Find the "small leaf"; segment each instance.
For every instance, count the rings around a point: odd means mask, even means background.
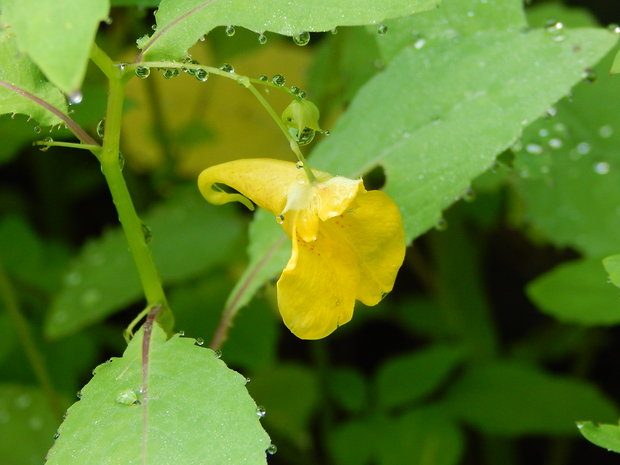
[[[10,24],[20,50],[26,53],[39,67],[47,77],[52,82],[68,95],[79,90],[85,74],[91,48],[100,22],[106,18],[109,10],[109,0],[64,0],[60,2],[53,0],[22,0],[18,2],[10,0],[2,0],[0,4],[4,22]]]
[[[603,259],[603,265],[605,269],[609,275],[609,280],[616,286],[620,287],[620,254],[616,255],[610,256]]]
[[[46,453],[53,441],[52,437],[59,421],[50,409],[45,396],[41,390],[31,387],[12,384],[0,384],[0,463],[15,465],[30,465],[43,463]]]
[[[592,385],[580,380],[546,374],[534,367],[508,362],[497,362],[491,364],[472,367],[452,388],[447,395],[445,403],[454,414],[480,430],[489,434],[507,436],[515,436],[527,434],[557,434],[566,435],[575,433],[575,421],[593,417],[606,422],[618,415],[614,404]]]
[[[577,323],[587,325],[606,325],[620,323],[620,296],[617,289],[609,284],[604,270],[600,260],[594,259],[574,261],[560,265],[527,285],[527,293],[531,300],[544,312],[564,322]]]
[[[174,463],[180,465],[203,463],[207,456],[210,463],[242,463],[250,465],[266,464],[265,451],[270,444],[269,437],[262,428],[256,412],[257,406],[247,393],[244,377],[231,370],[208,349],[196,346],[193,339],[174,336],[167,342],[162,330],[155,324],[150,345],[149,360],[148,399],[144,403],[140,391],[142,384],[142,331],[131,341],[122,358],[117,358],[96,368],[94,377],[81,391],[81,400],[69,408],[67,417],[59,429],[60,436],[48,455],[47,465],[63,465],[81,463],[113,463],[135,465],[144,463],[144,445],[150,463]]]
[[[272,0],[266,0],[258,3],[253,0],[221,0],[217,1],[191,0],[162,0],[156,15],[157,27],[153,35],[144,37],[138,41],[138,46],[149,60],[162,59],[177,59],[186,55],[188,49],[202,36],[210,32],[214,27],[232,25],[244,27],[258,33],[269,31],[290,36],[303,32],[328,31],[338,26],[345,26],[380,23],[386,19],[410,14],[434,8],[438,5],[439,0],[393,0],[378,2],[371,0],[349,0],[335,4],[332,0],[316,0],[302,4]]]
[[[598,446],[614,452],[620,453],[620,426],[609,424],[597,424],[587,421],[585,422],[579,422],[577,425],[581,434],[588,440]]]
[[[420,399],[429,394],[440,385],[455,368],[462,358],[463,354],[458,347],[437,345],[424,350],[417,351],[391,360],[382,365],[376,377],[376,389],[379,405],[386,409],[394,408]]]
[[[329,392],[335,403],[348,412],[357,413],[363,412],[367,406],[369,401],[368,392],[368,385],[362,374],[352,368],[342,367],[338,368],[334,367],[330,369],[329,384]]]
[[[152,234],[151,244],[154,258],[165,283],[174,283],[205,271],[209,267],[228,260],[240,236],[241,223],[231,210],[213,208],[205,203],[194,190],[184,190],[144,216],[145,233]],[[63,286],[55,297],[45,325],[46,333],[51,337],[59,337],[75,331],[123,308],[141,297],[141,288],[135,268],[127,248],[125,239],[120,229],[115,229],[104,234],[101,238],[87,244],[70,267],[64,278]],[[217,228],[217,234],[208,235],[213,228]]]
[[[379,448],[380,465],[400,465],[404,463],[405,456],[407,465],[455,465],[459,463],[464,449],[464,441],[463,434],[458,426],[441,406],[430,406],[407,412],[399,417],[383,432],[384,438]]]
[[[66,113],[67,109],[65,99],[60,91],[46,80],[39,70],[26,55],[20,53],[16,45],[14,37],[7,30],[0,32],[0,114],[13,113],[20,113],[30,116],[40,124],[46,126],[60,123],[61,119],[52,111]]]

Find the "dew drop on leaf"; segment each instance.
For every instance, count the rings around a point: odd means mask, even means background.
[[[596,174],[603,175],[609,173],[610,169],[610,167],[609,163],[605,162],[598,162],[593,165],[593,169]]]
[[[266,34],[262,33],[260,35],[259,33],[258,40],[259,44],[263,45],[266,44],[267,40]]]
[[[204,340],[201,338],[196,338],[195,343],[195,344],[199,346],[203,346],[204,344]]]
[[[257,406],[256,411],[256,415],[260,418],[264,417],[266,414],[267,413],[265,408],[262,406]]]
[[[221,359],[222,355],[222,351],[218,349],[214,350],[214,357],[217,359]]]
[[[79,91],[75,91],[70,94],[69,94],[68,98],[69,104],[74,105],[80,104],[82,102],[83,98],[83,94]]]
[[[377,27],[377,33],[381,35],[387,34],[388,28],[386,25],[382,24]]]
[[[225,28],[225,34],[229,37],[230,37],[234,36],[236,31],[234,26],[230,25]]]
[[[305,31],[304,31],[297,34],[293,35],[293,40],[296,45],[300,46],[304,46],[308,44],[310,40],[310,36],[309,32]]]
[[[266,449],[267,454],[272,455],[276,454],[278,449],[276,445],[272,443],[272,444],[268,445],[270,446]]]
[[[96,127],[96,132],[99,137],[102,138],[104,137],[105,127],[105,119],[101,119],[98,123]]]

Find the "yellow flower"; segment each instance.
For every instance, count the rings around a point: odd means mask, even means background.
[[[291,162],[272,159],[243,159],[212,166],[199,175],[198,184],[202,195],[210,202],[218,205],[237,200],[252,209],[252,205],[246,198],[274,214],[286,233],[292,240],[292,255],[277,283],[278,306],[285,325],[297,336],[303,339],[318,339],[326,336],[351,319],[356,299],[367,305],[375,305],[392,289],[397,272],[404,259],[405,241],[402,221],[398,207],[387,194],[380,191],[366,191],[361,180],[354,180],[314,170],[315,182],[309,182],[304,171]],[[224,192],[217,184],[230,186],[239,193]]]

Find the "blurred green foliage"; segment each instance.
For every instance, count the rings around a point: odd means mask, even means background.
[[[605,24],[620,20],[618,7],[575,9],[556,1],[523,6],[520,1],[444,0],[441,9],[386,21],[387,32],[378,35],[377,26],[342,27],[322,34],[313,33],[301,59],[297,47],[270,34],[268,43],[259,47],[255,34],[241,29],[231,38],[216,29],[192,49],[192,55],[232,63],[261,55],[268,46],[291,50],[290,61],[308,76],[303,85],[323,113],[319,124],[333,133],[308,150],[315,168],[350,176],[366,176],[392,194],[402,208],[409,238],[415,238],[393,292],[374,310],[360,305],[353,320],[324,341],[297,341],[280,323],[272,281],[289,257],[288,241],[271,216],[259,211],[253,219],[242,209],[207,205],[187,173],[219,160],[199,158],[234,136],[265,151],[254,156],[281,155],[282,140],[253,143],[263,124],[239,102],[226,109],[208,107],[220,125],[203,126],[192,113],[157,107],[167,83],[174,87],[171,104],[184,92],[188,101],[197,100],[192,87],[180,80],[136,80],[146,98],[129,97],[122,141],[128,160],[124,171],[176,318],[176,329],[209,343],[225,309],[237,313],[223,350],[223,360],[250,380],[246,389],[267,413],[261,421],[279,451],[267,461],[273,464],[433,464],[615,464],[620,447],[617,324],[620,320],[620,144],[619,77],[608,74],[619,46]],[[123,329],[143,307],[140,285],[95,157],[58,146],[42,152],[30,144],[35,140],[75,141],[65,128],[45,128],[59,119],[0,87],[0,111],[31,113],[35,121],[4,115],[0,123],[0,464],[42,464],[68,401],[90,380],[93,367],[124,352]],[[41,58],[16,53],[17,44],[5,29],[0,39],[0,59],[15,58],[32,73],[19,76],[2,67],[0,80],[11,81],[65,109],[62,94],[37,70],[48,62],[61,74],[52,82],[68,91],[81,71],[80,51]],[[134,40],[150,31],[155,0],[112,0],[111,21],[99,25],[97,42],[118,62],[135,55]],[[83,102],[69,106],[72,115],[93,137],[104,114],[106,88],[96,68],[88,67],[82,88]],[[182,408],[191,412],[193,390],[204,389],[214,380],[201,371],[194,378],[171,374],[185,382]],[[14,310],[23,315],[41,356],[50,386],[44,384],[24,344],[23,322]],[[179,169],[190,157],[180,149],[171,157],[171,142],[202,127],[209,137],[193,138],[191,169]],[[72,407],[87,417],[65,427],[70,432],[101,415],[84,400]],[[142,418],[125,418],[110,426],[109,437],[127,439],[131,424]],[[161,158],[146,170],[135,168],[156,144]],[[100,389],[101,372],[130,362],[126,356],[100,368],[90,385]],[[179,337],[160,345],[187,345],[198,358],[210,353]],[[172,366],[185,358],[177,346],[165,357]],[[278,61],[259,59],[267,75],[278,71]],[[196,107],[209,103],[213,75]],[[133,364],[134,385],[139,384],[139,365]],[[184,424],[184,436],[202,426]],[[61,400],[49,403],[49,386]],[[263,449],[268,441],[254,430]],[[89,22],[103,19],[91,11]]]

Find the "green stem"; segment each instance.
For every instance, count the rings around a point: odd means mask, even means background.
[[[60,421],[63,415],[63,411],[53,386],[50,375],[47,371],[44,359],[35,342],[26,319],[22,313],[10,281],[0,262],[0,297],[11,318],[14,327],[35,375],[49,403],[51,410],[57,417]]]
[[[75,143],[58,141],[48,140],[38,140],[33,142],[33,146],[52,147],[62,147],[80,149],[86,150],[90,151],[97,156],[101,148],[99,145],[92,145],[81,143]],[[45,150],[43,147],[41,150]]]
[[[301,151],[297,142],[291,135],[279,116],[263,96],[253,84],[254,83],[264,85],[285,91],[293,97],[298,97],[293,92],[286,88],[256,79],[252,79],[246,76],[209,66],[191,63],[181,63],[162,61],[153,61],[127,65],[124,72],[132,71],[139,67],[156,68],[171,68],[201,70],[207,71],[208,73],[234,80],[244,87],[248,89],[265,109],[280,129],[288,141],[291,149],[301,163],[309,181],[313,183],[316,182],[316,178]]]
[[[123,73],[101,49],[94,45],[91,54],[91,59],[109,79],[109,90],[106,114],[106,128],[100,158],[102,172],[106,180],[124,232],[132,256],[137,268],[148,306],[153,307],[161,306],[163,310],[160,317],[161,324],[167,331],[171,331],[173,323],[172,315],[168,307],[161,280],[154,263],[145,235],[145,226],[137,214],[122,173],[122,159],[119,151],[124,95],[124,86],[127,79]]]

